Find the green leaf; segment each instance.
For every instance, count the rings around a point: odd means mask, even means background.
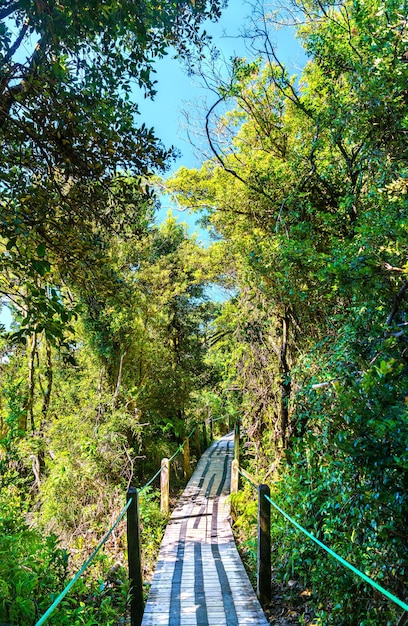
[[[10,250],[15,246],[17,241],[17,237],[10,238],[6,245],[6,249],[9,250]]]
[[[45,256],[46,252],[46,247],[44,243],[42,243],[38,245],[36,249],[36,253],[38,256],[38,257],[42,258]]]

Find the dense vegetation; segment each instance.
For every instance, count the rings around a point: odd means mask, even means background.
[[[207,115],[206,130],[214,157],[197,170],[181,170],[165,184],[180,205],[198,211],[217,241],[205,250],[172,218],[155,227],[151,172],[164,172],[170,154],[144,125],[137,126],[137,106],[131,102],[135,82],[149,96],[155,95],[151,71],[155,60],[172,46],[192,64],[205,43],[199,29],[205,17],[218,17],[222,2],[144,2],[62,2],[7,0],[0,9],[0,126],[1,150],[0,293],[13,306],[14,326],[0,338],[0,621],[23,626],[34,623],[121,509],[127,484],[142,484],[191,427],[210,413],[240,416],[248,435],[245,461],[259,479],[273,484],[272,497],[314,534],[398,596],[404,598],[408,523],[407,322],[407,54],[406,5],[393,1],[295,2],[281,18],[292,20],[309,59],[300,77],[290,76],[271,45],[272,17],[263,16],[253,37],[260,58],[232,60],[229,79],[217,83],[218,98]],[[301,538],[278,517],[273,520],[273,561],[277,580],[294,580],[309,593],[317,624],[395,624],[399,610]],[[119,530],[90,576],[52,617],[56,624],[116,624],[124,610],[123,538]],[[149,492],[143,501],[146,568],[163,521]],[[210,301],[206,287],[213,282],[232,288],[233,296],[220,303]],[[247,530],[254,509],[242,498],[241,528]]]
[[[202,250],[173,218],[158,228],[153,222],[156,201],[148,184],[152,173],[163,172],[172,154],[139,119],[134,98],[154,96],[153,66],[169,49],[192,64],[205,43],[201,25],[206,18],[217,19],[222,2],[133,2],[32,1],[8,0],[0,6],[0,132],[1,150],[0,291],[4,301],[13,307],[13,328],[1,336],[0,463],[0,622],[23,625],[34,624],[109,527],[124,505],[124,494],[130,481],[140,484],[156,470],[161,457],[174,451],[195,411],[192,394],[198,395],[211,375],[204,365],[203,337],[216,309],[203,297],[204,287],[216,270],[209,251]],[[109,569],[115,565],[115,581],[127,578],[120,569],[124,553],[122,525],[85,585],[79,584],[50,621],[57,624],[115,624],[123,613],[127,587],[108,580]],[[143,495],[146,569],[160,537],[161,521],[154,498]]]
[[[234,59],[229,82],[218,82],[218,98],[207,116],[206,129],[214,155],[199,171],[182,169],[168,184],[180,204],[203,211],[203,219],[223,239],[226,279],[234,281],[238,295],[225,303],[214,325],[221,339],[213,346],[212,358],[222,369],[222,386],[241,390],[239,405],[252,447],[247,448],[253,470],[264,480],[274,482],[273,496],[280,505],[326,543],[402,598],[406,581],[408,452],[406,299],[407,291],[407,117],[406,7],[399,3],[370,1],[337,3],[301,2],[292,8],[299,38],[309,59],[300,77],[290,77],[270,43],[268,24],[257,32],[259,60]],[[299,580],[311,590],[319,624],[393,624],[399,611],[300,537],[297,530],[276,517],[273,524],[274,544],[273,558],[277,576]]]

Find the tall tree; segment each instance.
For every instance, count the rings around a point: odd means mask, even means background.
[[[205,293],[205,285],[219,272],[219,264],[212,264],[212,255],[187,234],[185,226],[177,223],[174,217],[169,217],[161,226],[152,228],[145,237],[130,242],[122,241],[112,248],[112,269],[118,280],[113,291],[107,282],[105,290],[99,281],[100,290],[86,290],[81,294],[85,305],[85,319],[92,341],[104,364],[113,390],[121,377],[122,389],[118,396],[119,402],[126,404],[133,394],[133,403],[143,420],[150,423],[153,429],[176,432],[180,435],[184,432],[186,415],[193,391],[200,388],[205,383],[205,367],[204,363],[206,330],[213,317],[213,308]]]
[[[137,124],[138,106],[132,99],[137,88],[142,96],[153,97],[155,92],[152,74],[155,59],[163,56],[171,45],[183,58],[192,58],[194,49],[199,55],[204,36],[199,27],[206,18],[217,19],[223,1],[199,2],[138,2],[130,0],[112,2],[67,0],[62,2],[10,0],[2,3],[0,11],[0,137],[2,148],[0,157],[1,187],[2,294],[25,300],[25,310],[41,314],[40,297],[42,306],[49,305],[51,318],[58,313],[41,283],[51,264],[67,271],[85,263],[101,246],[102,233],[130,228],[134,231],[144,226],[144,206],[151,196],[142,180],[153,169],[164,170],[166,158],[171,155],[154,136],[153,130]]]

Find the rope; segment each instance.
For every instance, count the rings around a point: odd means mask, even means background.
[[[408,605],[370,578],[347,561],[337,554],[299,524],[265,494],[265,497],[270,503],[277,510],[289,521],[315,543],[333,557],[339,561],[339,562],[372,586],[378,591],[406,611],[408,611]]]
[[[185,442],[183,442],[176,451],[169,459],[169,462],[171,462],[179,453],[183,448]]]
[[[339,562],[372,586],[381,593],[406,611],[408,611],[408,605],[380,585],[347,561],[323,543],[292,518],[264,493],[266,500],[278,511],[299,530],[304,533],[307,537],[313,541]],[[239,474],[253,487],[257,489],[258,487],[242,470],[238,468]]]
[[[35,626],[42,626],[51,614],[84,572],[112,533],[126,513],[132,501],[131,497],[126,505],[108,532],[100,542],[91,555],[85,562],[72,580],[68,584],[55,600],[43,616],[36,622]]]
[[[194,426],[191,432],[188,436],[187,439],[190,439],[196,430],[197,426]],[[184,443],[183,444],[184,446]]]
[[[150,486],[155,479],[159,476],[161,472],[161,467],[154,475],[144,486],[139,489],[139,493],[141,492],[149,486]],[[169,462],[171,462],[179,453],[184,447],[185,443],[185,440],[178,448],[174,454],[169,458]],[[194,433],[196,429],[195,425],[191,432],[186,439],[190,439],[191,437]]]
[[[72,580],[68,584],[55,600],[43,616],[36,622],[35,626],[42,626],[55,609],[87,568],[100,550],[126,513],[132,501],[131,497],[111,528],[100,542],[91,555],[85,562]],[[144,486],[139,489],[139,494],[140,493],[150,486],[154,480],[158,477],[161,472],[161,467],[148,482]],[[185,440],[169,460],[169,462],[174,459],[183,448],[185,444]],[[190,439],[197,427],[195,426],[186,439]]]
[[[238,468],[238,472],[253,488],[257,489],[258,487],[258,485],[253,482],[246,474],[247,473],[242,472],[242,470]]]
[[[158,477],[161,472],[161,467],[154,475],[144,486],[139,489],[139,493],[141,493],[143,491],[152,484],[153,481]]]
[[[211,420],[213,423],[220,420],[224,420],[228,419],[224,416],[222,416],[218,418],[206,418],[205,421],[207,423],[209,423]]]

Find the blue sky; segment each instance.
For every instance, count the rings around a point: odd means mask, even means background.
[[[175,171],[182,165],[189,167],[195,167],[199,165],[187,140],[185,132],[182,127],[184,120],[182,113],[183,108],[190,107],[193,101],[207,97],[210,104],[214,102],[215,96],[200,86],[198,78],[188,76],[180,61],[170,54],[158,62],[156,67],[157,95],[153,101],[143,99],[139,101],[141,118],[149,127],[154,126],[156,134],[166,146],[174,145],[181,151],[182,155],[171,167],[171,171]],[[249,57],[247,48],[241,35],[249,23],[249,17],[251,13],[251,4],[246,0],[229,0],[229,5],[223,13],[220,22],[214,23],[208,22],[205,27],[207,32],[212,36],[214,43],[227,61],[236,56]],[[277,47],[279,57],[292,68],[295,73],[304,62],[304,57],[301,47],[295,39],[293,31],[286,29],[273,33],[272,38]],[[272,6],[265,2],[265,7]]]
[[[174,173],[180,166],[199,167],[200,163],[195,156],[184,129],[185,119],[182,110],[187,109],[191,112],[194,107],[194,102],[207,100],[210,107],[217,97],[203,87],[197,77],[189,77],[181,62],[170,54],[156,64],[157,95],[154,100],[141,99],[138,103],[141,115],[140,119],[149,127],[154,127],[157,135],[167,148],[173,145],[180,151],[181,155],[170,167],[169,174]],[[205,26],[206,30],[226,61],[236,56],[251,58],[242,34],[249,27],[252,11],[250,0],[229,0],[229,5],[223,13],[219,22],[215,23],[208,22]],[[288,67],[292,73],[298,73],[305,62],[305,56],[291,29],[287,28],[272,33],[271,38],[276,47],[279,57]],[[163,220],[170,209],[179,220],[187,223],[191,232],[196,232],[200,241],[204,244],[208,243],[208,234],[194,224],[197,218],[184,212],[181,214],[166,196],[160,198],[162,207],[157,216],[158,221]],[[265,1],[265,10],[271,10],[271,5]],[[193,112],[193,117],[200,114]],[[205,108],[201,114],[205,115]]]

